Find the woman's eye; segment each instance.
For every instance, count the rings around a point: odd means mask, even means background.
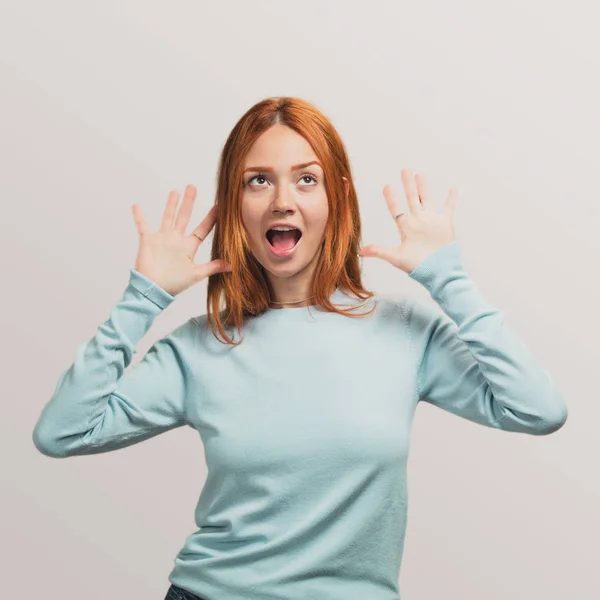
[[[251,183],[254,179],[266,179],[262,176],[258,175],[256,176],[254,176],[247,180],[247,185],[250,185]]]
[[[266,176],[258,174],[254,176],[247,180],[246,184],[249,185],[256,185],[251,183],[254,180],[266,180]],[[313,185],[317,183],[317,181],[316,177],[311,174],[306,173],[301,176],[299,181],[302,180],[310,179],[315,183],[311,185]],[[263,187],[260,185],[258,185],[258,187]],[[309,186],[302,186],[305,187],[311,187]]]
[[[304,175],[300,178],[302,179],[309,178],[313,180],[315,183],[316,185],[317,181],[316,179],[313,175],[307,174]]]

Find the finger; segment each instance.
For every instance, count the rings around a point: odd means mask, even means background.
[[[222,259],[216,259],[207,263],[196,265],[196,273],[198,282],[202,280],[211,275],[223,272],[229,272],[232,270],[230,265]]]
[[[191,216],[196,196],[196,188],[190,184],[185,189],[184,197],[175,220],[174,226],[174,230],[184,234]]]
[[[359,253],[359,257],[377,257],[387,261],[392,264],[393,257],[393,253],[392,249],[384,247],[380,245],[374,244],[363,247]]]
[[[141,236],[149,232],[149,229],[143,215],[140,207],[135,203],[131,208],[134,220],[138,234]]]
[[[429,189],[425,177],[421,174],[416,174],[415,178],[419,197],[420,197],[420,201],[424,209],[433,209],[433,204],[430,198]]]
[[[383,188],[383,192],[389,211],[394,219],[401,211],[400,202],[396,190],[391,185],[387,185]],[[401,219],[395,219],[396,223]]]
[[[170,191],[163,214],[160,227],[160,232],[166,232],[170,230],[172,225],[178,203],[179,195],[178,191]]]
[[[401,172],[401,176],[405,192],[407,203],[411,214],[415,215],[422,210],[422,206],[419,197],[418,189],[413,175],[411,171],[407,169],[403,169]]]
[[[450,216],[453,216],[458,200],[458,192],[457,188],[451,188],[447,199],[444,206],[444,213]]]
[[[192,231],[191,235],[196,235],[200,236],[204,241],[207,236],[215,225],[217,218],[217,206],[215,203],[211,208],[201,223]],[[200,240],[198,240],[198,244],[201,244]]]

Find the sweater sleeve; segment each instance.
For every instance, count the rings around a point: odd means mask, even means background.
[[[195,319],[191,319],[152,345],[140,361],[125,373],[136,350],[136,345],[147,332],[156,316],[174,301],[174,296],[137,271],[131,268],[128,284],[120,301],[113,306],[109,319],[99,326],[94,336],[79,347],[72,365],[60,376],[51,399],[44,407],[33,430],[33,441],[36,448],[45,455],[58,458],[117,450],[186,424],[185,406],[191,379],[190,372],[184,358],[183,348],[197,331]]]
[[[454,414],[479,424],[507,431],[538,435],[551,434],[565,423],[568,413],[564,400],[548,371],[539,364],[526,346],[508,327],[502,312],[487,303],[462,265],[458,241],[454,240],[429,254],[409,273],[410,277],[424,285],[444,312],[409,298],[408,319],[418,364],[418,398]]]

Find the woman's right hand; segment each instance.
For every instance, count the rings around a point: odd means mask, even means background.
[[[139,237],[139,247],[134,269],[149,278],[173,296],[177,295],[210,275],[231,270],[231,266],[221,258],[201,264],[195,264],[193,260],[201,241],[192,234],[196,234],[204,240],[215,225],[217,216],[217,206],[213,205],[204,219],[189,235],[184,234],[191,216],[197,189],[192,185],[187,185],[180,209],[176,215],[179,196],[177,191],[170,191],[163,215],[159,231],[155,233],[149,229],[139,206],[135,204],[131,206]]]

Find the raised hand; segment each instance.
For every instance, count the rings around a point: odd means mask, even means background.
[[[149,278],[173,296],[178,294],[212,274],[231,271],[231,266],[226,261],[219,259],[196,265],[193,260],[201,241],[196,235],[204,240],[216,223],[217,213],[217,206],[213,205],[204,219],[189,235],[184,234],[191,216],[197,189],[192,185],[187,185],[181,207],[177,213],[179,194],[176,190],[170,192],[163,215],[159,231],[155,233],[149,229],[139,206],[135,204],[131,206],[132,211],[139,236],[139,247],[134,269]]]
[[[401,238],[401,245],[390,248],[386,248],[376,244],[365,245],[358,254],[362,257],[378,257],[409,274],[430,252],[455,240],[454,221],[454,211],[458,200],[456,188],[451,188],[442,212],[437,212],[429,195],[424,176],[418,174],[414,177],[409,169],[402,169],[401,175],[409,211],[401,214],[400,204],[395,191],[391,185],[386,185],[383,191],[390,213],[395,219]]]

